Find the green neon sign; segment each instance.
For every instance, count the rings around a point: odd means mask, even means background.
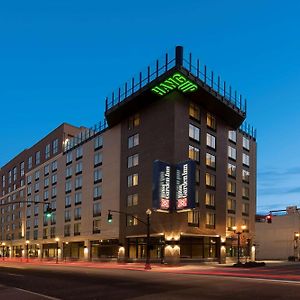
[[[165,80],[161,83],[152,88],[151,91],[161,96],[165,95],[173,90],[177,89],[178,90],[184,93],[197,91],[198,87],[198,86],[181,74],[177,72]]]

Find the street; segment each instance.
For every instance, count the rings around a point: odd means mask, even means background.
[[[41,299],[179,299],[274,299],[299,299],[300,287],[300,264],[290,264],[251,269],[234,269],[229,267],[207,266],[196,266],[166,267],[154,266],[151,271],[144,271],[141,265],[136,264],[128,265],[106,264],[52,264],[1,262],[0,267],[0,299]]]

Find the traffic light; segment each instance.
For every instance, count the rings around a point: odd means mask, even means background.
[[[45,213],[46,217],[49,218],[50,218],[52,214],[52,210],[50,206],[51,205],[47,205],[47,207]]]
[[[272,215],[270,214],[266,216],[267,223],[272,223]]]
[[[108,223],[112,223],[112,215],[110,210],[108,213],[108,218],[107,219]]]

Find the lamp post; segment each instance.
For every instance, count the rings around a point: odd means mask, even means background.
[[[3,262],[5,258],[4,255],[5,244],[6,243],[2,242],[2,252]]]
[[[30,241],[28,240],[26,240],[26,262],[30,261],[29,260],[29,245]]]
[[[241,264],[240,257],[240,238],[241,234],[245,231],[247,227],[246,225],[242,225],[241,227],[241,231],[237,231],[237,226],[233,226],[232,229],[233,227],[234,233],[236,233],[238,236],[238,259],[237,264]]]
[[[145,268],[146,270],[150,270],[151,269],[150,260],[150,220],[151,210],[149,209],[148,208],[146,212],[147,216],[147,248],[146,259]]]
[[[294,247],[296,251],[294,252],[296,252],[295,255],[295,257],[296,255],[298,262],[300,257],[299,248],[299,242],[300,234],[299,232],[295,232],[294,235]]]
[[[55,238],[56,244],[56,264],[58,264],[58,251],[59,247],[58,246],[59,238],[57,238],[59,237]]]

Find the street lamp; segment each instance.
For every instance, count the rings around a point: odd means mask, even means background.
[[[5,258],[4,257],[5,242],[2,242],[2,252],[3,262]]]
[[[56,244],[56,264],[58,264],[58,248],[59,250],[58,246],[59,238],[57,238],[59,237],[55,238]]]
[[[246,225],[242,225],[241,227],[241,231],[237,231],[237,226],[233,226],[232,229],[234,230],[234,234],[235,232],[238,236],[238,259],[237,264],[241,264],[240,257],[240,235],[245,231],[247,227]]]
[[[147,215],[147,248],[145,268],[146,270],[150,270],[151,269],[150,260],[150,216],[152,212],[151,209],[147,209],[146,213]]]
[[[26,240],[26,262],[28,262],[29,249],[29,245],[30,241],[28,240]]]

